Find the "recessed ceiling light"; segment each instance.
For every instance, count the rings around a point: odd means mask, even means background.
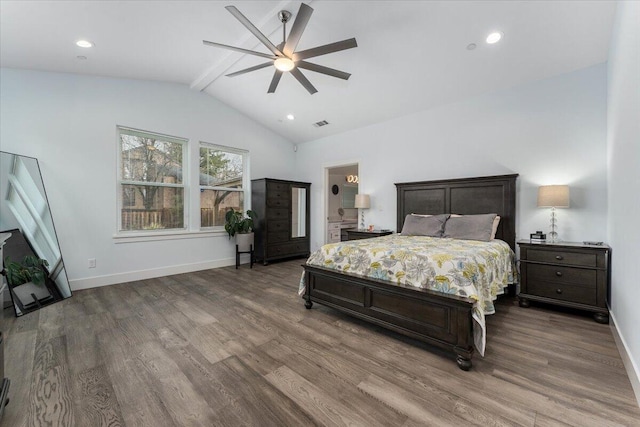
[[[86,60],[87,58],[87,57],[83,55],[81,55],[77,56],[77,59],[80,60]]]
[[[75,44],[79,47],[85,48],[89,48],[93,47],[93,43],[89,42],[91,41],[83,40],[78,40]]]
[[[493,32],[487,36],[486,41],[489,44],[494,44],[501,40],[503,36],[503,33],[499,32]]]
[[[469,50],[473,50],[477,47],[475,43],[471,43],[467,45],[466,49]]]
[[[296,117],[292,114],[287,114],[286,118],[289,120],[294,120],[295,118]]]

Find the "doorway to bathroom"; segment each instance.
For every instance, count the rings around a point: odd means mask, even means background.
[[[325,193],[326,223],[325,243],[335,243],[346,239],[346,230],[349,229],[357,228],[358,214],[358,210],[355,206],[355,197],[358,192],[359,182],[358,163],[329,167],[325,168],[326,195]]]

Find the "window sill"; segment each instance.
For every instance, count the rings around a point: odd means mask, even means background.
[[[222,229],[220,230],[205,230],[191,231],[185,230],[157,232],[148,232],[142,233],[140,232],[120,233],[113,236],[114,243],[118,244],[157,241],[184,239],[204,238],[213,237],[224,237],[229,235]]]

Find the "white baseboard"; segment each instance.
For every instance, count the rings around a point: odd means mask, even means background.
[[[614,338],[628,375],[639,407],[640,407],[640,370],[629,355],[629,350],[624,337],[619,334],[617,328],[614,314],[610,311],[610,325]]]
[[[70,288],[74,291],[104,286],[128,282],[191,272],[235,265],[235,257],[226,259],[179,265],[153,269],[134,271],[109,275],[99,276],[70,280]]]

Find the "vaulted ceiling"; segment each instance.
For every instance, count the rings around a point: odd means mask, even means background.
[[[272,66],[230,79],[225,74],[265,62],[262,58],[203,45],[203,39],[269,53],[224,7],[233,4],[275,44],[282,42],[282,28],[276,13],[284,9],[296,14],[300,1],[1,1],[0,5],[0,63],[2,67],[20,68],[180,83],[219,99],[295,143],[304,142],[486,93],[586,67],[606,61],[616,2],[603,1],[306,1],[314,12],[298,46],[301,50],[353,37],[357,38],[357,48],[318,57],[312,62],[351,73],[351,78],[346,81],[302,70],[319,91],[312,96],[290,75],[284,74],[275,94],[266,94],[273,72]],[[485,43],[486,35],[495,30],[505,33],[502,41],[492,45]],[[74,44],[80,39],[90,40],[96,45],[88,50]],[[316,128],[313,123],[326,119],[330,125]],[[286,114],[295,114],[295,121],[286,120]],[[467,48],[472,42],[477,46],[472,50]]]

